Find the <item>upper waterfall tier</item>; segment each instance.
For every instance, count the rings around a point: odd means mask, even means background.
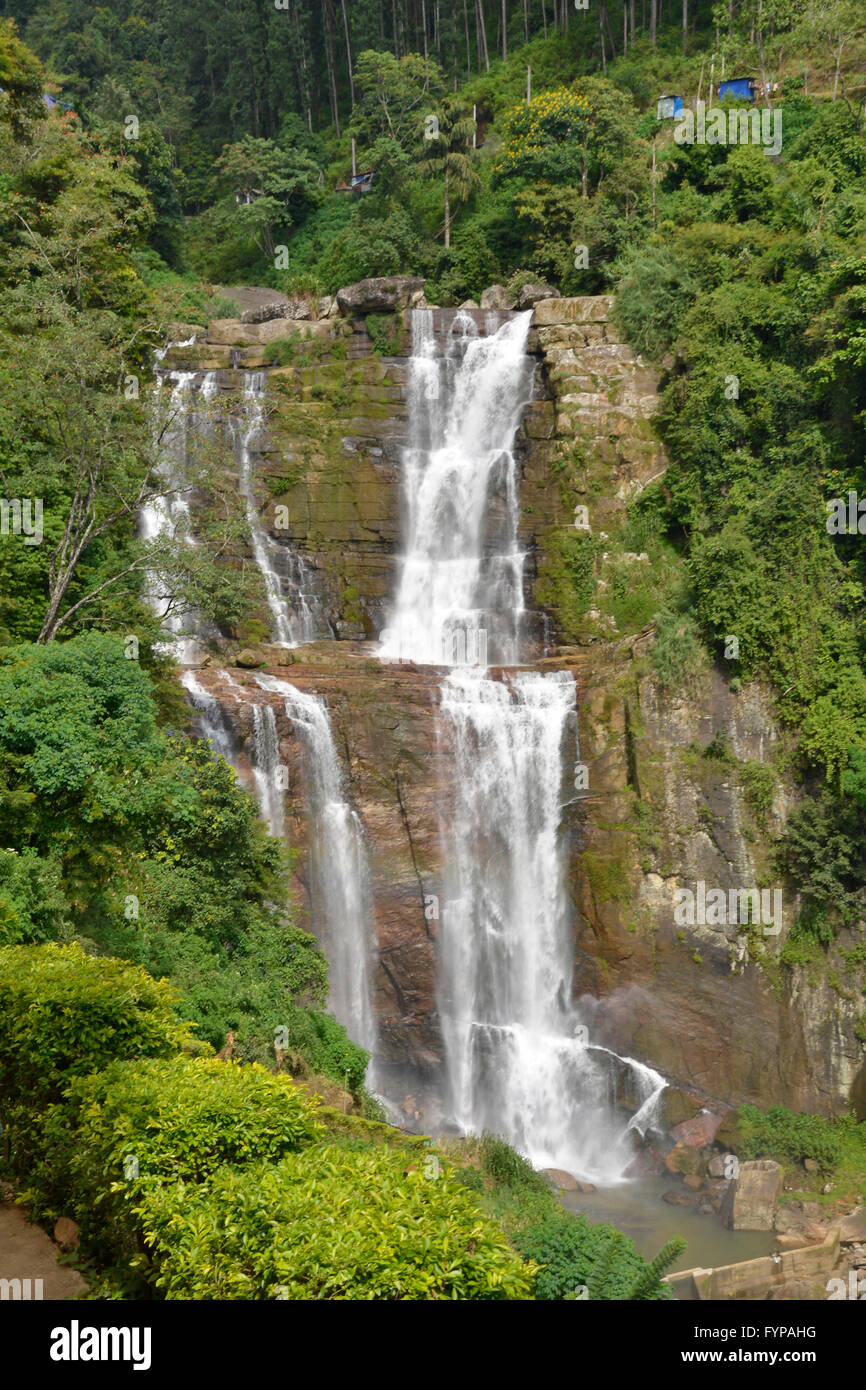
[[[513,664],[519,660],[520,619],[524,611],[523,556],[517,541],[518,501],[513,444],[521,413],[531,394],[532,365],[525,351],[532,313],[517,314],[499,325],[494,316],[484,337],[472,316],[459,312],[453,317],[444,345],[435,333],[432,310],[412,312],[413,350],[408,388],[409,436],[403,459],[405,547],[401,556],[397,591],[380,650],[382,658],[451,665]]]

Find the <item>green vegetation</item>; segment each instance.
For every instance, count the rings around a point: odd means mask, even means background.
[[[815,1115],[793,1113],[783,1107],[774,1107],[765,1112],[749,1105],[740,1107],[738,1115],[742,1136],[739,1154],[746,1159],[769,1157],[790,1163],[796,1163],[808,1159],[815,1161],[823,1174],[829,1176],[841,1161],[842,1149],[838,1121],[831,1121]]]
[[[324,1145],[276,1163],[241,1171],[224,1167],[195,1206],[195,1217],[178,1227],[178,1216],[195,1196],[182,1183],[146,1193],[137,1212],[159,1271],[153,1283],[168,1298],[409,1299],[519,1299],[531,1297],[532,1271],[511,1249],[494,1223],[484,1218],[469,1194],[446,1173],[430,1179],[419,1169],[406,1171],[406,1156],[387,1147],[350,1149]]]
[[[79,1222],[84,1251],[115,1296],[180,1298],[435,1299],[561,1298],[585,1277],[595,1298],[669,1296],[658,1278],[678,1251],[672,1248],[647,1265],[623,1236],[560,1210],[542,1177],[501,1140],[486,1135],[478,1146],[478,1182],[473,1169],[375,1123],[324,1108],[284,1073],[195,1055],[189,1027],[178,1022],[174,992],[133,965],[86,955],[77,945],[0,947],[0,1093],[6,1170],[17,1176],[36,1211],[48,1220],[69,1213]]]
[[[546,1179],[502,1141],[487,1134],[477,1141],[468,1140],[445,1150],[452,1157],[465,1165],[458,1175],[461,1181],[479,1194],[483,1206],[500,1220],[513,1246],[528,1260],[538,1266],[534,1295],[536,1299],[553,1300],[580,1298],[612,1300],[638,1299],[662,1300],[671,1298],[671,1289],[659,1281],[685,1247],[684,1241],[670,1241],[652,1263],[644,1260],[628,1237],[604,1224],[591,1224],[584,1215],[571,1213],[557,1202]]]

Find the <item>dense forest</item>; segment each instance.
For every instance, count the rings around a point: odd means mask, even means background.
[[[30,1168],[37,1212],[54,1218],[72,1204],[108,1288],[178,1297],[246,1297],[250,1273],[303,1297],[569,1297],[576,1282],[602,1298],[666,1298],[658,1279],[680,1247],[646,1262],[613,1230],[565,1219],[526,1164],[491,1137],[439,1187],[434,1211],[403,1180],[406,1154],[375,1133],[385,1114],[364,1088],[365,1054],[326,1010],[327,964],[314,939],[295,925],[288,893],[289,853],[269,836],[225,763],[182,729],[184,707],[147,593],[154,576],[187,609],[231,632],[261,601],[260,581],[241,560],[245,517],[211,440],[203,442],[193,485],[210,500],[193,548],[174,537],[143,543],[137,515],[162,494],[155,461],[170,424],[165,399],[152,401],[153,355],[174,325],[232,316],[232,286],[255,285],[315,300],[373,275],[421,275],[429,304],[457,307],[498,283],[511,295],[539,280],[570,296],[616,293],[616,316],[626,339],[663,373],[659,431],[672,463],[629,509],[624,546],[650,557],[613,595],[621,633],[654,629],[653,666],[663,689],[690,689],[714,663],[736,689],[756,678],[771,688],[802,799],[773,855],[804,904],[784,950],[790,963],[818,959],[842,930],[863,923],[866,866],[866,564],[857,531],[829,525],[833,500],[866,493],[866,20],[856,0],[364,0],[6,1],[0,8],[0,480],[7,498],[44,498],[44,544],[0,545],[0,996],[0,1082],[20,1094],[3,1121],[5,1160],[20,1182]],[[478,1227],[472,1260],[404,1285],[402,1267],[347,1289],[329,1266],[317,1222],[362,1189],[383,1214],[418,1203],[418,1244]],[[187,1068],[217,1066],[192,1054],[217,1050],[236,1033],[244,1082],[208,1073],[187,1158],[149,1153],[151,1186],[136,1177],[109,1223],[93,1201],[94,1175],[113,1142],[127,1143],[123,1109],[181,1114]],[[678,143],[655,107],[663,93],[717,102],[721,81],[748,75],[783,122],[779,153],[751,144]],[[204,1292],[226,1211],[248,1213],[259,1202],[302,1225],[316,1292],[297,1252],[229,1251],[219,1291]],[[32,1043],[27,1010],[39,992],[80,1016],[121,989],[136,1009],[115,1003],[116,1048],[94,1030],[65,1090],[67,1043],[46,1027]],[[565,641],[590,600],[600,541],[570,533],[559,557],[569,590],[551,604]],[[287,1120],[265,1061],[277,1026],[286,1026],[297,1074],[332,1087],[326,1128],[294,1091]],[[185,1180],[206,1185],[197,1243],[180,1249],[170,1234]],[[375,1236],[355,1214],[340,1268],[370,1259]],[[304,1205],[296,1174],[322,1160],[328,1184]],[[338,1091],[367,1130],[351,1133]],[[38,1045],[43,1079],[37,1086],[28,1056]],[[232,1128],[256,1114],[248,1145]],[[351,177],[372,172],[369,191],[352,191]]]

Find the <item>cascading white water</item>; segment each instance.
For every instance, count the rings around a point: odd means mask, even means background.
[[[499,664],[514,664],[518,658],[520,620],[523,612],[523,557],[517,543],[517,490],[512,441],[531,387],[531,368],[525,350],[532,312],[512,316],[500,327],[492,316],[486,337],[479,336],[474,320],[466,313],[455,315],[444,355],[438,353],[431,310],[415,310],[412,315],[413,346],[409,382],[409,441],[403,457],[406,536],[395,600],[382,641],[381,657],[422,663],[486,665],[488,656]]]
[[[166,483],[167,492],[145,506],[140,514],[139,529],[143,540],[153,542],[165,535],[194,546],[195,542],[191,527],[189,503],[185,491],[190,434],[202,431],[207,405],[217,391],[216,372],[156,371],[154,425],[162,430],[159,452],[159,470]],[[195,613],[179,613],[164,580],[154,572],[149,575],[147,596],[167,635],[172,639],[165,647],[182,666],[195,665],[200,658],[200,645],[194,633],[201,631],[202,623]],[[170,387],[167,420],[162,428],[160,406],[167,383]],[[168,349],[156,350],[155,357],[158,368]],[[189,346],[194,339],[168,345],[175,347]]]
[[[449,873],[441,927],[439,1005],[456,1124],[464,1131],[492,1130],[505,1136],[537,1166],[556,1166],[598,1182],[616,1182],[633,1156],[627,1129],[643,1131],[653,1118],[653,1102],[664,1082],[652,1069],[629,1063],[639,1107],[628,1126],[615,1120],[612,1105],[617,1072],[624,1060],[591,1044],[572,1002],[572,946],[560,832],[563,772],[568,732],[574,721],[576,694],[572,675],[521,673],[505,684],[468,674],[447,676],[442,689],[442,708],[452,730],[456,765],[456,802],[448,835]]]
[[[310,855],[312,911],[318,935],[330,965],[330,1008],[355,1041],[373,1053],[377,1037],[371,1001],[371,983],[373,946],[372,911],[367,855],[361,821],[346,799],[342,770],[336,750],[327,708],[323,700],[303,692],[279,678],[258,674],[255,678],[260,688],[283,698],[285,710],[304,746],[307,796],[310,822]]]
[[[254,556],[264,581],[267,600],[271,612],[274,640],[280,645],[291,647],[315,640],[317,625],[308,595],[309,577],[301,559],[288,546],[276,544],[261,527],[253,482],[253,443],[263,430],[266,375],[262,372],[247,372],[245,376],[243,398],[243,415],[239,425],[239,450],[240,486],[246,505],[247,516]]]
[[[284,828],[283,793],[285,789],[284,770],[280,764],[276,722],[273,710],[270,706],[253,705],[254,735],[254,760],[253,771],[257,797],[262,818],[267,822],[271,835],[282,839]]]
[[[181,675],[181,681],[198,716],[198,721],[203,737],[210,741],[215,751],[234,766],[236,756],[236,744],[232,726],[223,713],[218,701],[214,695],[203,687],[194,673],[186,669]]]
[[[558,1166],[606,1183],[619,1180],[633,1156],[628,1130],[651,1126],[664,1081],[654,1071],[592,1044],[572,1000],[572,938],[561,830],[567,731],[576,724],[576,688],[570,673],[523,673],[495,682],[478,669],[446,676],[441,689],[443,729],[454,752],[455,802],[442,831],[446,852],[446,895],[441,908],[437,994],[446,1058],[452,1119],[463,1131],[502,1133],[538,1166]],[[410,437],[404,456],[407,536],[395,601],[379,656],[454,666],[516,665],[520,659],[523,559],[517,544],[518,497],[513,442],[531,379],[525,348],[531,313],[488,322],[488,336],[480,338],[470,315],[456,314],[445,353],[438,354],[431,311],[415,311],[409,395]],[[628,1124],[616,1121],[615,1092],[625,1070],[634,1111]]]

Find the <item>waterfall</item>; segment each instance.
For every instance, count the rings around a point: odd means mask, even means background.
[[[282,839],[284,828],[283,793],[286,787],[285,772],[279,761],[278,739],[274,711],[270,706],[253,705],[254,735],[254,763],[253,770],[256,792],[262,818],[267,822],[271,835]]]
[[[648,1068],[630,1066],[640,1109],[629,1124],[615,1121],[612,1106],[617,1070],[624,1060],[591,1044],[572,1003],[572,944],[560,830],[563,774],[569,729],[573,727],[576,693],[572,675],[521,673],[506,683],[454,673],[442,685],[442,709],[453,734],[456,768],[456,799],[448,835],[449,871],[441,928],[439,1004],[455,1121],[463,1131],[493,1130],[505,1136],[538,1167],[556,1165],[602,1183],[616,1181],[634,1155],[627,1130],[647,1128],[663,1080]]]
[[[406,545],[401,560],[396,598],[382,640],[381,657],[434,664],[487,665],[488,650],[496,664],[514,664],[518,659],[518,645],[523,608],[523,556],[517,542],[517,484],[512,442],[531,388],[531,368],[525,350],[532,312],[515,315],[497,328],[494,315],[483,338],[468,313],[455,315],[444,352],[438,352],[431,309],[412,313],[413,348],[409,381],[409,441],[403,457]]]
[[[271,613],[274,641],[280,645],[290,647],[315,640],[317,625],[307,590],[310,586],[309,575],[300,557],[286,545],[277,544],[261,527],[253,482],[253,444],[263,430],[266,378],[264,372],[249,372],[244,375],[243,413],[239,428],[238,449],[241,491],[244,497],[254,557],[264,580],[267,600]]]
[[[158,470],[168,487],[167,494],[156,498],[142,509],[139,522],[140,535],[144,541],[157,542],[161,536],[180,539],[191,546],[196,543],[191,528],[189,503],[185,491],[190,435],[202,429],[202,419],[209,401],[218,389],[216,372],[201,373],[175,370],[164,372],[156,370],[154,428],[159,429],[160,414],[159,405],[167,383],[170,388],[167,422],[160,441]],[[200,648],[196,634],[200,634],[204,625],[197,614],[175,612],[172,597],[164,581],[157,572],[151,571],[148,577],[147,596],[169,640],[165,647],[182,666],[195,665],[200,658]],[[158,369],[168,349],[156,350],[155,357]],[[169,344],[170,347],[187,346],[195,340]]]
[[[525,350],[531,313],[489,320],[487,337],[480,337],[469,314],[455,314],[443,352],[437,345],[431,311],[415,311],[409,392],[410,434],[404,457],[406,540],[394,602],[379,656],[451,666],[441,686],[441,738],[454,752],[454,805],[442,820],[446,867],[439,939],[437,996],[445,1053],[451,1119],[463,1132],[500,1132],[537,1165],[565,1168],[603,1182],[619,1181],[633,1156],[632,1132],[651,1128],[664,1082],[653,1070],[592,1044],[573,1002],[573,944],[561,828],[565,769],[577,760],[576,747],[569,755],[567,734],[576,726],[576,686],[571,673],[522,673],[497,681],[486,676],[487,663],[515,666],[520,660],[524,560],[517,543],[518,491],[513,442],[532,379]],[[624,1072],[634,1113],[628,1123],[616,1119],[615,1103]]]
[[[331,969],[329,1007],[354,1040],[372,1052],[375,1046],[376,1031],[371,999],[373,938],[372,909],[367,855],[361,821],[346,799],[343,776],[334,741],[327,707],[322,699],[302,692],[284,680],[259,674],[254,677],[262,690],[279,695],[304,749],[310,836],[311,899],[314,924]]]
[[[197,714],[202,736],[210,741],[215,751],[234,766],[236,759],[236,742],[232,726],[224,714],[216,697],[203,687],[194,673],[186,669],[181,675],[181,681]]]

